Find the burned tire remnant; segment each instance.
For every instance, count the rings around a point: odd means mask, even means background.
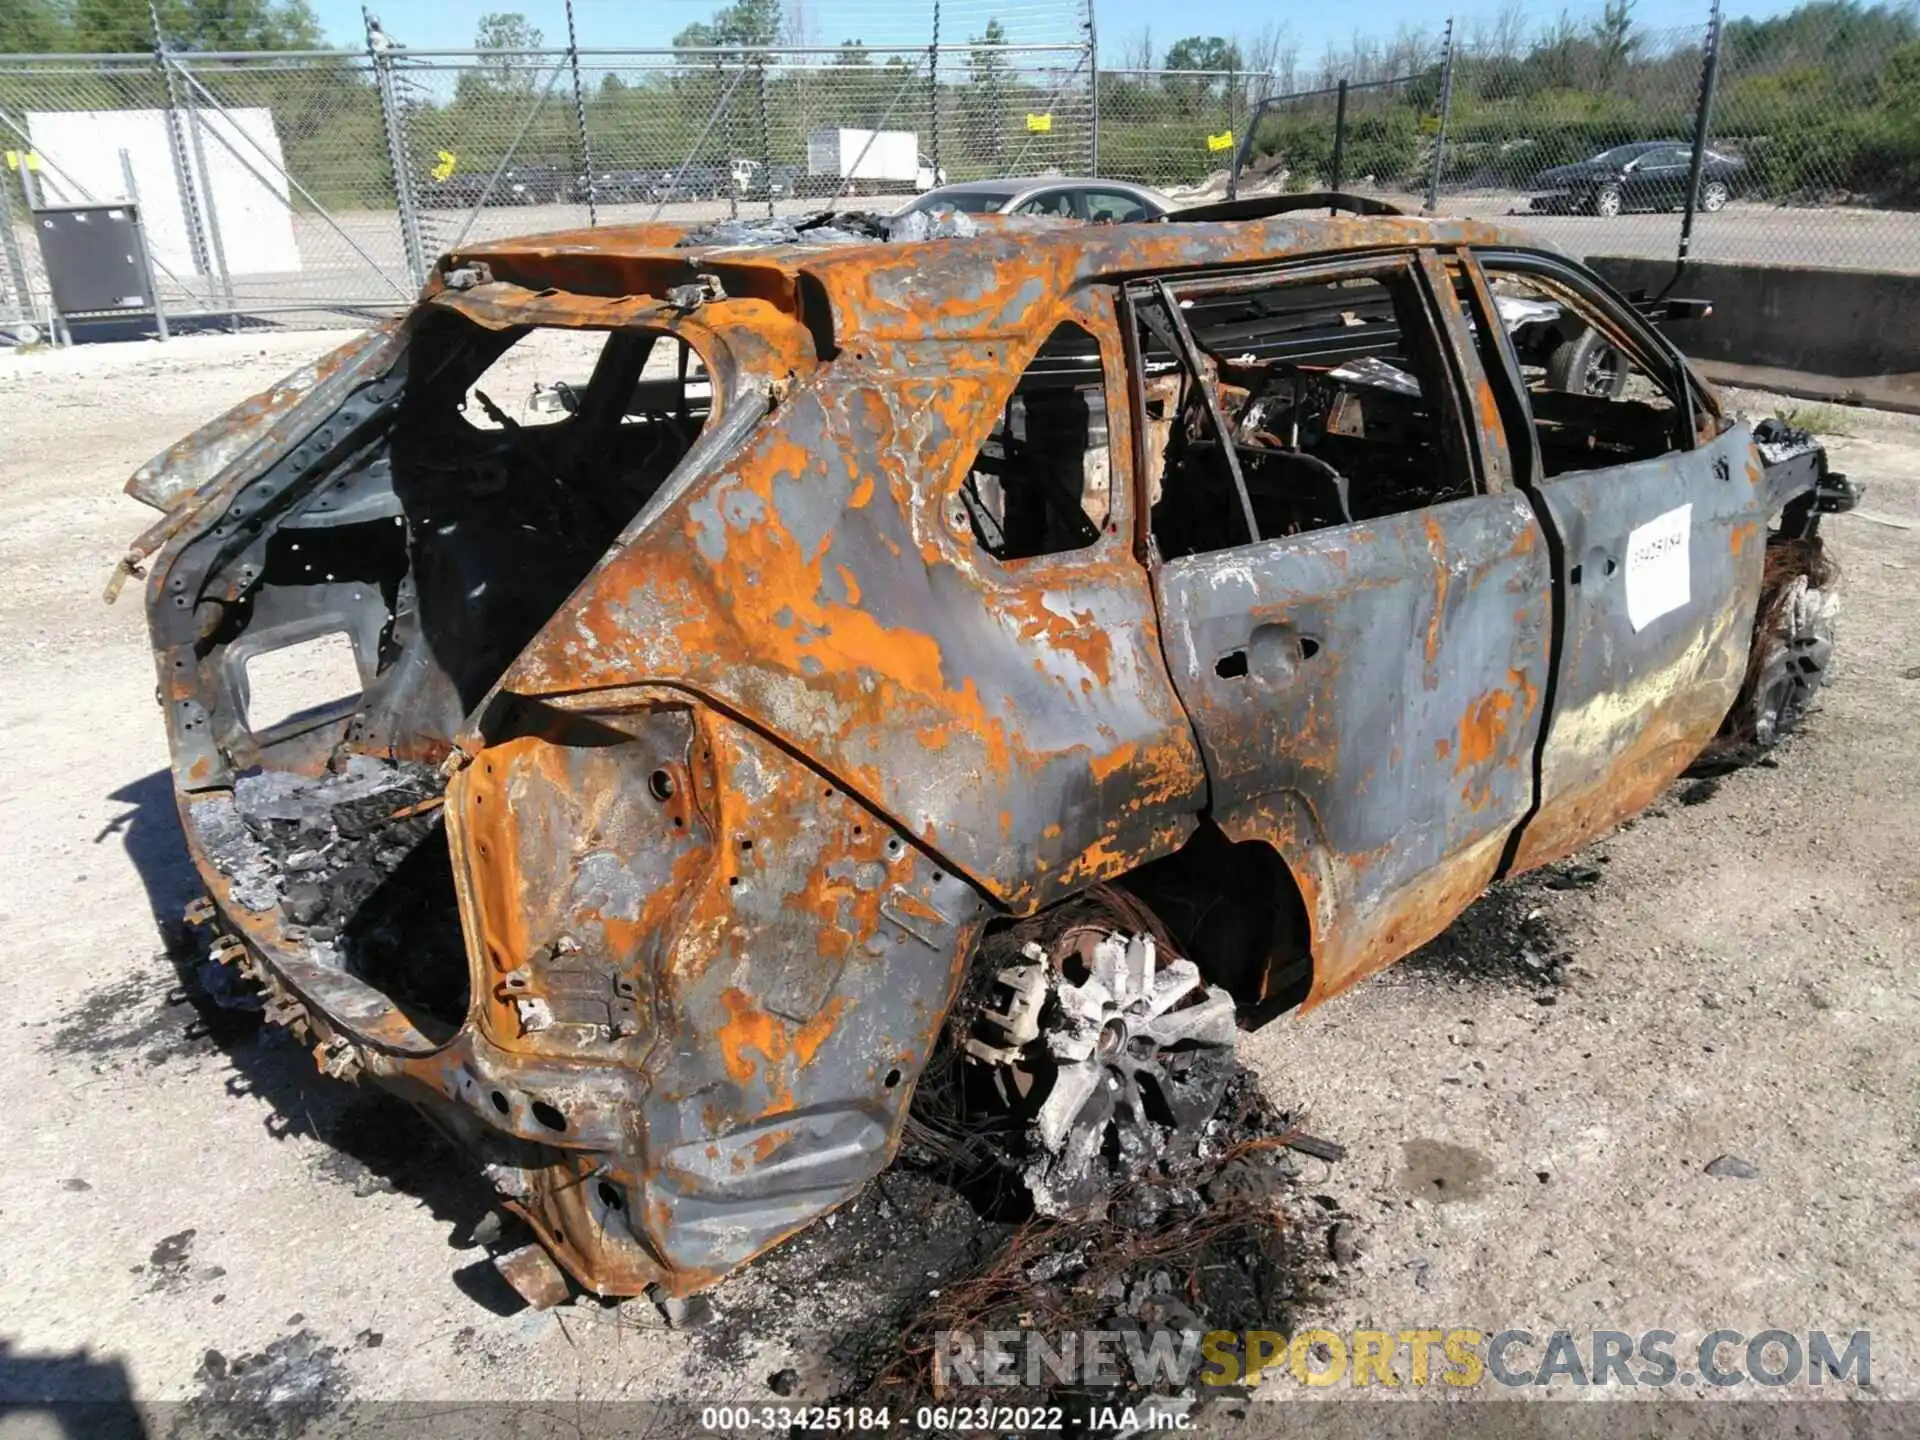
[[[1028,940],[1016,962],[999,971],[966,1047],[966,1061],[985,1070],[1001,1103],[1025,1124],[1019,1173],[1041,1215],[1062,1215],[1098,1206],[1116,1187],[1148,1165],[1195,1143],[1217,1107],[1232,1072],[1236,1031],[1234,1003],[1225,990],[1204,984],[1194,962],[1164,952],[1151,934],[1120,932],[1081,922],[1064,930],[1050,947]]]
[[[1642,809],[1715,737],[1762,749],[1795,725],[1827,664],[1830,609],[1816,526],[1857,495],[1811,438],[1768,423],[1749,432],[1638,312],[1581,266],[1479,222],[1306,214],[1350,197],[1279,197],[1156,224],[786,224],[738,235],[645,225],[492,243],[442,258],[415,309],[231,411],[141,469],[128,488],[162,511],[108,586],[141,574],[183,833],[204,886],[213,958],[246,974],[329,1075],[380,1085],[432,1116],[572,1282],[600,1294],[694,1294],[855,1196],[910,1142],[1007,1178],[1045,1219],[1181,1201],[1218,1137],[1236,1026],[1327,1001],[1436,935],[1500,874],[1551,862]],[[1596,334],[1566,392],[1486,344],[1504,318]],[[540,1296],[562,1289],[532,1253],[511,1265]]]

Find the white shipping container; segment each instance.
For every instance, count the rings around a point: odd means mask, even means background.
[[[919,177],[920,161],[917,132],[835,128],[811,132],[808,143],[808,174],[912,186]]]

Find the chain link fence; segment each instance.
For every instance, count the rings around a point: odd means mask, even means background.
[[[1101,69],[1098,88],[1100,175],[1155,186],[1176,199],[1199,199],[1222,188],[1249,111],[1274,88],[1271,75],[1230,70]]]
[[[934,184],[1011,173],[1092,173],[1096,155],[1090,46],[969,43],[960,46],[679,49],[664,51],[377,51],[371,54],[191,55],[0,59],[0,130],[15,158],[2,182],[12,222],[0,268],[0,321],[46,320],[50,294],[27,214],[34,205],[139,199],[168,315],[355,323],[408,302],[435,256],[455,246],[519,234],[658,219],[696,221],[817,209],[830,202],[891,210]]]
[[[1562,18],[1534,37],[1442,34],[1431,67],[1400,74],[1384,68],[1409,56],[1366,46],[1323,67],[1314,85],[1260,99],[1269,77],[1219,72],[1102,71],[1098,115],[1102,172],[1157,185],[1179,201],[1224,196],[1236,150],[1240,195],[1338,188],[1375,196],[1407,209],[1506,221],[1580,255],[1679,256],[1704,260],[1920,271],[1920,20],[1912,8],[1812,5],[1772,18],[1642,30],[1621,9],[1584,25]]]
[[[371,38],[368,52],[0,57],[0,147],[10,155],[0,194],[0,321],[46,320],[49,293],[29,213],[33,204],[139,199],[162,297],[170,315],[354,324],[407,303],[437,254],[470,240],[658,218],[689,222],[815,208],[836,200],[889,209],[929,184],[999,175],[1096,174],[1153,184],[1179,200],[1344,187],[1412,209],[1512,221],[1575,253],[1920,271],[1920,19],[1913,8],[1810,5],[1775,17],[1642,30],[1622,5],[1585,24],[1561,18],[1537,34],[1475,32],[1352,47],[1285,91],[1274,75],[1231,70],[1097,69],[1090,25],[1076,39],[1012,45],[997,21],[961,42],[941,41],[939,11],[894,17],[887,33],[927,24],[929,42],[639,50],[414,51]],[[1084,6],[1036,0],[1019,18],[1023,34],[1070,35],[1087,19]]]

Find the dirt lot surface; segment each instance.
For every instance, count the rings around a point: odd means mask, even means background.
[[[1675,1331],[1683,1347],[1709,1330],[1872,1331],[1872,1394],[1920,1399],[1920,1000],[1914,981],[1920,842],[1920,426],[1867,411],[1821,411],[1837,466],[1870,485],[1863,512],[1830,524],[1847,594],[1837,679],[1810,725],[1770,766],[1683,788],[1575,862],[1496,891],[1423,953],[1344,999],[1244,1038],[1241,1051],[1274,1101],[1348,1149],[1344,1160],[1301,1162],[1302,1279],[1321,1282],[1294,1319],[1331,1328]],[[195,889],[175,821],[138,587],[108,609],[99,596],[112,563],[151,514],[119,492],[127,472],[166,444],[337,340],[337,334],[199,339],[0,358],[0,743],[0,942],[15,988],[0,1067],[14,1134],[0,1188],[0,1400],[52,1394],[206,1403],[268,1394],[337,1415],[373,1400],[583,1402],[662,1395],[771,1401],[766,1377],[790,1365],[817,1387],[846,1314],[875,1282],[933,1288],[964,1258],[965,1217],[925,1229],[956,1243],[894,1243],[882,1194],[715,1293],[716,1325],[669,1332],[646,1303],[521,1311],[476,1250],[462,1245],[490,1198],[391,1103],[323,1079],[284,1036],[182,1004],[163,938]],[[1749,1179],[1706,1173],[1728,1154],[1750,1163]],[[1326,1229],[1341,1216],[1349,1226],[1331,1259]],[[1739,396],[1755,417],[1777,402]]]

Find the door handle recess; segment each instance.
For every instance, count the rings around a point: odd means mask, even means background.
[[[1292,674],[1295,669],[1321,652],[1321,644],[1316,638],[1301,634],[1289,625],[1275,623],[1260,625],[1253,631],[1246,646],[1227,653],[1216,662],[1215,673],[1219,678],[1241,678],[1253,673],[1275,678],[1284,678]]]

